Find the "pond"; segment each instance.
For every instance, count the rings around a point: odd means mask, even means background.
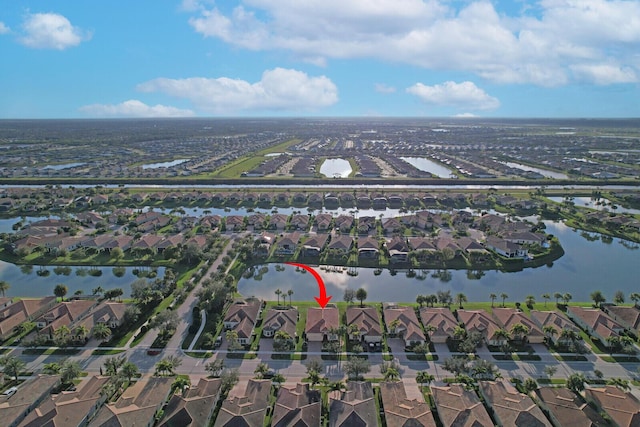
[[[410,164],[419,170],[428,172],[440,178],[448,178],[452,177],[452,171],[444,166],[426,158],[416,157],[399,157],[404,161]]]
[[[640,209],[626,208],[616,204],[607,199],[603,198],[596,200],[589,197],[575,197],[571,199],[575,205],[578,206],[586,207],[597,210],[605,210],[617,213],[627,213],[636,215],[640,214]],[[558,203],[564,203],[564,197],[559,197],[553,196],[547,198]],[[614,209],[613,206],[617,206]]]
[[[322,164],[320,168],[320,173],[326,177],[341,178],[345,178],[349,176],[353,171],[351,165],[347,160],[333,158],[335,159],[326,159]]]
[[[450,290],[453,296],[458,293],[464,293],[470,301],[488,301],[491,293],[498,295],[505,293],[509,295],[508,302],[523,301],[526,296],[532,294],[537,300],[536,308],[543,309],[543,301],[541,297],[542,293],[568,292],[573,295],[573,301],[589,301],[591,291],[600,290],[610,302],[616,291],[621,289],[627,297],[631,292],[640,292],[637,277],[640,272],[637,262],[640,251],[636,245],[600,237],[591,233],[577,232],[561,223],[546,222],[547,232],[558,237],[566,253],[552,265],[526,269],[520,272],[504,273],[499,271],[471,272],[464,270],[449,270],[445,272],[414,270],[416,277],[408,277],[407,271],[398,271],[394,274],[384,269],[378,276],[375,269],[357,268],[357,276],[350,276],[348,270],[329,271],[317,268],[326,285],[328,295],[333,295],[334,300],[341,302],[345,288],[364,288],[368,294],[367,301],[390,302],[414,302],[417,294],[434,294],[439,290]],[[254,295],[260,298],[271,300],[275,299],[275,290],[294,290],[293,300],[311,300],[318,295],[317,285],[311,274],[298,272],[295,267],[285,265],[282,271],[276,271],[276,265],[267,265],[268,271],[261,276],[256,268],[257,278],[241,279],[238,285],[239,292],[246,296]]]
[[[157,163],[147,164],[143,164],[142,167],[144,169],[167,168],[181,164],[190,160],[191,159],[179,159],[171,161]]]
[[[68,286],[68,296],[73,295],[75,291],[82,290],[84,294],[90,294],[93,289],[100,286],[104,289],[123,288],[125,298],[130,296],[131,283],[139,278],[133,272],[140,271],[146,273],[157,270],[157,277],[163,278],[165,267],[154,268],[146,267],[121,267],[117,270],[113,267],[61,266],[18,266],[0,260],[0,279],[9,283],[10,287],[5,296],[34,297],[40,297],[53,294],[53,290],[56,285],[61,283]]]
[[[569,179],[568,175],[561,173],[529,166],[517,163],[511,162],[500,162],[507,166],[513,168],[521,169],[521,170],[539,173],[541,175],[548,178],[559,179]]]
[[[48,165],[43,168],[45,169],[60,170],[73,168],[81,166],[85,164],[86,163],[68,163],[66,164]]]

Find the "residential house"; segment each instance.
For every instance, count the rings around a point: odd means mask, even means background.
[[[267,257],[269,254],[272,246],[276,240],[276,236],[271,233],[263,232],[255,238],[254,245],[254,252],[253,250],[254,255],[261,257]]]
[[[262,203],[271,203],[273,199],[272,195],[269,193],[260,193],[259,198],[259,202]]]
[[[496,236],[489,236],[486,240],[486,247],[491,250],[507,258],[524,258],[528,257],[528,250],[524,247],[519,244],[508,241]]]
[[[354,242],[353,237],[346,235],[342,235],[338,236],[333,236],[331,241],[329,244],[328,249],[333,252],[334,256],[341,256],[349,254]]]
[[[225,226],[227,231],[238,231],[243,230],[245,225],[244,224],[245,219],[244,216],[238,215],[230,215],[225,218]]]
[[[19,427],[41,427],[46,426],[50,427],[61,426],[77,426],[81,425],[94,415],[108,397],[100,393],[111,377],[106,376],[92,376],[88,380],[84,381],[79,385],[79,389],[75,391],[64,391],[58,394],[51,394],[33,411],[29,413],[26,417],[19,425]]]
[[[375,209],[384,209],[387,207],[388,201],[387,197],[386,197],[382,194],[374,194],[372,202],[374,210]]]
[[[347,215],[341,215],[337,217],[336,217],[334,221],[336,229],[337,229],[342,233],[348,234],[351,230],[353,226],[354,220],[353,216]]]
[[[106,324],[111,329],[116,329],[121,325],[127,305],[119,302],[103,301],[88,312],[83,314],[78,321],[71,326],[72,334],[76,339],[79,338],[76,333],[77,328],[82,325],[90,331],[98,324]]]
[[[268,228],[274,230],[284,230],[286,227],[288,220],[288,216],[283,214],[273,214],[270,218],[268,224]]]
[[[337,340],[338,338],[337,334],[330,333],[332,330],[336,329],[340,326],[339,315],[339,311],[337,307],[327,306],[325,308],[315,307],[308,308],[305,329],[305,333],[307,341],[312,342],[320,342],[328,340],[333,341]]]
[[[69,327],[72,323],[76,321],[93,307],[99,303],[94,300],[74,300],[63,302],[53,307],[35,320],[39,335],[40,334],[48,336],[53,340],[56,330],[63,326]]]
[[[250,344],[254,331],[255,326],[263,304],[258,299],[248,299],[246,300],[236,300],[229,308],[223,320],[224,327],[228,330],[232,329],[236,331],[238,335],[238,343],[245,345]]]
[[[421,261],[425,261],[434,257],[438,254],[438,250],[433,243],[432,239],[424,237],[411,237],[408,239],[411,250],[415,253],[418,260]]]
[[[611,318],[620,323],[628,330],[633,333],[636,337],[640,336],[640,310],[636,307],[630,307],[610,305],[603,306],[605,311]]]
[[[405,238],[396,236],[386,242],[386,246],[389,254],[391,263],[398,263],[407,262],[408,260],[409,247]]]
[[[321,213],[317,215],[316,214],[314,221],[318,231],[326,231],[330,229],[333,218],[331,214],[325,213]]]
[[[319,257],[323,250],[326,245],[329,235],[327,234],[318,234],[311,237],[304,242],[303,246],[304,256],[309,257]]]
[[[294,386],[284,386],[280,387],[275,405],[271,422],[272,427],[288,427],[292,426],[301,427],[320,427],[321,423],[321,415],[322,403],[320,391],[311,389],[308,383],[303,384],[298,383]]]
[[[116,236],[109,240],[108,242],[104,243],[103,247],[104,251],[109,253],[116,248],[120,248],[123,252],[130,249],[133,241],[133,237],[125,235]]]
[[[292,216],[290,223],[290,227],[291,227],[296,230],[305,231],[305,232],[309,229],[309,225],[310,217],[307,215],[300,214],[296,214]]]
[[[600,410],[605,411],[617,426],[622,427],[633,427],[640,426],[640,401],[632,393],[624,391],[614,386],[605,386],[603,387],[589,387],[584,390],[586,401],[592,403]]]
[[[114,403],[110,403],[102,406],[94,418],[90,420],[88,427],[134,426],[139,427],[152,427],[155,423],[155,416],[157,412],[163,405],[167,399],[174,379],[167,377],[143,377],[127,388],[119,398]]]
[[[469,332],[478,331],[487,343],[488,344],[494,346],[500,346],[507,343],[508,339],[496,335],[496,332],[500,329],[500,326],[486,311],[482,310],[473,311],[459,309],[461,310],[457,310],[457,316],[460,322],[464,324],[465,329]]]
[[[139,225],[152,221],[161,217],[162,213],[155,211],[148,211],[146,212],[140,213],[134,220],[137,225]]]
[[[444,426],[467,427],[494,427],[494,423],[480,400],[474,391],[468,390],[461,384],[451,384],[447,386],[432,386],[430,387],[439,418]]]
[[[435,427],[436,423],[429,405],[422,400],[412,399],[407,398],[404,382],[382,382],[380,385],[380,394],[384,411],[387,427],[399,427],[412,426]]]
[[[262,333],[264,337],[273,338],[278,331],[282,331],[288,334],[292,342],[296,339],[296,326],[299,316],[298,309],[292,308],[282,310],[270,308],[266,313],[262,324],[263,326]]]
[[[611,425],[601,417],[602,416],[586,403],[572,391],[563,387],[541,387],[535,391],[542,410],[545,410],[555,427],[605,427]]]
[[[151,251],[155,252],[157,248],[156,248],[159,243],[163,240],[162,236],[151,234],[146,234],[142,236],[141,235],[140,239],[132,243],[131,248],[133,250],[144,250]]]
[[[336,207],[339,205],[340,201],[338,194],[334,193],[326,193],[324,197],[324,202],[325,206]]]
[[[436,328],[434,331],[429,334],[431,341],[435,343],[445,343],[454,336],[454,330],[459,325],[449,308],[435,307],[423,307],[419,309],[420,317],[425,328],[430,325]]]
[[[617,336],[625,330],[624,326],[599,309],[593,309],[574,306],[567,306],[567,316],[579,326],[587,331],[586,332],[600,340],[603,345],[609,346],[609,338]]]
[[[32,321],[51,308],[56,304],[57,298],[53,296],[36,299],[23,299],[15,302],[0,310],[0,340],[5,340],[14,333],[14,328],[25,321]]]
[[[358,234],[370,234],[368,233],[376,230],[376,218],[372,216],[363,216],[358,219],[358,223],[357,228]]]
[[[255,213],[251,215],[250,215],[247,220],[248,225],[253,227],[254,230],[259,230],[263,229],[266,222],[266,215],[262,213]]]
[[[163,412],[163,416],[158,424],[158,427],[172,427],[176,426],[185,427],[196,427],[208,425],[221,392],[221,386],[222,380],[218,378],[201,378],[197,384],[190,387],[181,394],[173,394]]]
[[[297,248],[300,235],[297,231],[292,233],[287,233],[283,234],[281,238],[277,241],[275,253],[280,256],[289,255],[293,255]]]
[[[269,407],[269,400],[271,392],[271,380],[265,380],[249,379],[244,394],[234,393],[234,389],[223,402],[214,425],[216,427],[234,427],[238,426],[251,427],[262,427],[264,422],[264,418]]]
[[[380,323],[380,319],[378,311],[375,307],[366,307],[348,306],[346,312],[346,318],[347,326],[356,325],[358,329],[358,334],[351,333],[349,337],[351,341],[361,341],[370,345],[380,344],[382,340],[382,329]]]
[[[322,206],[323,200],[323,196],[319,194],[315,193],[313,193],[309,195],[308,200],[308,205],[318,207]]]
[[[481,381],[478,383],[480,392],[493,412],[494,418],[500,427],[522,426],[541,427],[552,427],[542,411],[528,395],[518,392],[510,383],[501,380],[499,381]]]
[[[359,237],[357,241],[358,249],[358,257],[365,259],[377,259],[379,254],[379,243],[377,239],[371,236]]]
[[[177,234],[171,235],[166,237],[157,244],[156,248],[159,253],[165,252],[163,251],[170,248],[174,248],[184,243],[185,237],[183,234]]]
[[[402,227],[403,228],[401,223],[398,219],[394,218],[386,218],[381,221],[381,225],[384,232],[387,233],[396,233],[402,231]]]
[[[356,196],[356,205],[360,208],[367,208],[371,207],[371,199],[368,193],[358,193]]]
[[[379,423],[372,385],[370,382],[363,382],[348,381],[346,391],[336,391],[330,392],[329,399],[329,427],[375,426]]]
[[[580,330],[575,325],[574,323],[569,320],[563,315],[555,311],[543,311],[531,310],[530,312],[531,318],[543,331],[546,326],[552,326],[556,332],[553,334],[547,334],[547,337],[552,340],[556,344],[566,345],[571,344],[560,337],[561,334],[564,329],[572,330],[579,336]]]
[[[514,243],[520,244],[537,245],[543,246],[546,242],[546,235],[537,233],[533,233],[529,231],[525,231],[521,232],[507,232],[502,234],[502,238],[507,241]]]
[[[18,426],[27,416],[31,412],[35,410],[39,405],[49,397],[52,391],[60,382],[60,377],[56,375],[38,375],[27,380],[18,386],[16,392],[12,395],[0,394],[0,418],[3,426],[10,427]]]
[[[383,303],[383,313],[385,322],[389,333],[398,336],[403,339],[406,347],[412,346],[425,343],[426,339],[419,322],[413,307],[405,306],[399,306],[393,303]],[[395,327],[390,326],[395,324]]]
[[[511,331],[513,326],[517,324],[525,325],[529,331],[526,337],[527,341],[532,344],[540,344],[544,342],[544,334],[539,326],[532,320],[522,312],[512,308],[493,308],[493,316],[504,329]]]

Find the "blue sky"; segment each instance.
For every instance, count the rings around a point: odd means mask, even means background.
[[[640,117],[640,1],[620,0],[229,0],[138,0],[132,1],[0,0],[0,118],[178,117],[183,116],[335,116]]]

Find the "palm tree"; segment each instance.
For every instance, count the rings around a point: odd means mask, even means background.
[[[519,340],[522,342],[524,342],[529,332],[530,332],[528,327],[527,326],[520,323],[517,323],[512,326],[510,331],[514,339],[515,340]]]
[[[86,339],[90,331],[89,330],[85,325],[81,325],[74,329],[74,335],[80,338],[81,341]]]
[[[127,378],[127,379],[130,383],[132,379],[138,375],[139,371],[137,365],[136,365],[132,362],[127,362],[122,365],[121,372],[122,375]]]
[[[463,309],[463,303],[467,302],[467,296],[463,293],[458,293],[456,296],[456,301],[459,305],[459,309]]]
[[[556,335],[557,335],[558,331],[557,330],[554,326],[550,325],[547,325],[543,327],[543,332],[545,335],[545,336],[551,340],[553,340],[553,336]]]
[[[575,342],[577,339],[577,333],[572,329],[565,328],[560,332],[559,339],[560,339],[565,342]]]
[[[453,337],[458,340],[463,340],[466,336],[466,331],[462,326],[458,325],[454,328],[453,335]]]
[[[553,296],[556,300],[556,305],[558,305],[559,301],[563,296],[560,292],[555,292],[553,295]]]
[[[49,362],[51,363],[46,363],[43,367],[43,373],[50,375],[56,375],[60,373],[61,367],[58,363],[54,362]]]
[[[397,368],[395,367],[388,367],[384,373],[384,380],[387,381],[396,381],[400,379],[400,374]]]
[[[491,293],[489,297],[490,297],[491,301],[491,306],[493,309],[494,305],[494,302],[497,297],[497,295],[495,293]]]
[[[190,379],[187,377],[179,377],[174,380],[174,381],[171,386],[171,388],[173,392],[174,393],[179,390],[181,395],[186,389],[190,387],[191,383]]]
[[[397,318],[388,323],[389,332],[390,334],[395,336],[397,333],[397,328],[400,324],[400,320]]]
[[[100,286],[97,287],[92,289],[92,294],[95,295],[99,295],[103,293],[104,291],[104,289]]]
[[[510,337],[509,333],[506,329],[502,328],[499,328],[499,329],[495,331],[494,336],[496,339],[497,340],[501,341],[502,340],[506,340]]]
[[[431,382],[433,382],[435,379],[434,375],[431,374],[426,371],[418,371],[416,375],[416,381],[424,387],[426,383],[427,387]]]
[[[287,294],[289,297],[289,305],[291,308],[292,304],[291,297],[293,295],[294,291],[291,289],[290,288],[287,292]]]
[[[8,355],[0,357],[0,364],[3,368],[3,372],[8,375],[13,377],[15,382],[17,382],[19,375],[26,367],[26,363],[17,357],[12,355]]]
[[[545,301],[544,306],[545,304],[545,308],[547,306],[547,302],[551,297],[549,293],[545,293],[541,295],[543,296],[542,297]]]
[[[437,331],[437,327],[431,324],[427,324],[429,325],[425,326],[425,331],[430,339],[431,339],[431,335],[436,331]]]
[[[629,391],[630,389],[629,381],[625,379],[619,378],[612,378],[607,381],[607,385],[611,385],[616,387],[625,391]]]
[[[9,283],[3,280],[1,281],[0,282],[0,292],[2,295],[2,297],[6,297],[5,296],[6,291],[8,291],[10,287]]]
[[[504,293],[501,293],[500,297],[502,298],[502,307],[505,307],[505,300],[509,298],[508,294]]]
[[[282,291],[280,289],[276,289],[275,293],[277,296],[277,304],[279,307],[279,298],[282,293]]]
[[[579,373],[572,373],[567,379],[566,387],[578,394],[585,389],[584,384],[586,380],[583,374]]]
[[[570,293],[567,293],[563,294],[562,298],[566,306],[569,302],[572,298],[572,295]]]
[[[264,376],[269,370],[269,366],[265,363],[259,363],[256,367],[254,371],[254,373],[257,379],[261,379],[265,377]]]
[[[634,292],[630,294],[629,299],[634,302],[634,306],[638,306],[638,302],[640,301],[640,293],[636,292]]]
[[[92,332],[92,336],[97,339],[101,341],[107,341],[111,336],[112,332],[110,328],[104,323],[98,323],[93,327]]]
[[[59,326],[54,332],[55,341],[58,346],[62,347],[66,346],[68,342],[68,338],[71,332],[68,326],[64,325]]]
[[[614,302],[617,304],[623,304],[625,301],[625,296],[623,292],[619,290],[615,292],[614,298]]]
[[[420,308],[422,308],[423,305],[426,301],[426,297],[423,295],[417,295],[416,299],[416,303],[418,303]]]
[[[535,297],[532,295],[527,295],[525,299],[525,303],[528,307],[532,307],[535,303]]]

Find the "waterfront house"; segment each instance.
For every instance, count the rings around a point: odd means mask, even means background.
[[[353,341],[361,341],[368,344],[379,344],[382,340],[382,331],[378,310],[374,307],[364,307],[348,306],[346,312],[346,318],[347,326],[355,325],[357,326],[358,334],[349,334],[349,339]]]
[[[620,323],[628,330],[637,337],[640,336],[640,310],[636,307],[630,307],[610,305],[604,305],[604,310],[611,318]]]
[[[479,381],[479,391],[486,401],[488,406],[492,409],[493,415],[499,427],[522,426],[552,427],[542,411],[528,395],[518,392],[510,383],[501,380],[499,381]]]
[[[617,336],[625,330],[624,326],[599,309],[593,309],[574,306],[567,306],[567,314],[569,318],[582,328],[590,335],[600,340],[604,346],[609,346],[609,338]]]
[[[225,218],[225,226],[227,231],[238,231],[243,230],[245,226],[244,221],[245,223],[245,217],[240,215],[230,215]]]
[[[405,238],[403,237],[396,236],[386,242],[385,245],[389,254],[391,263],[400,263],[408,261],[408,257],[409,249]]]
[[[290,223],[290,227],[295,230],[306,231],[308,230],[309,226],[309,221],[310,219],[308,215],[296,214],[292,216]]]
[[[541,328],[533,321],[522,312],[512,308],[493,308],[493,316],[504,329],[511,331],[512,327],[517,324],[523,325],[530,331],[526,336],[527,341],[532,344],[539,344],[544,342],[544,335]]]
[[[320,427],[321,423],[321,419],[322,401],[320,391],[311,389],[308,383],[303,384],[298,383],[294,386],[283,386],[279,389],[273,412],[273,416],[271,422],[272,427],[288,427],[292,426],[301,427]]]
[[[275,213],[277,214],[272,214],[269,220],[268,224],[268,228],[274,230],[284,230],[286,227],[288,220],[288,216],[283,214]]]
[[[332,391],[329,395],[329,427],[376,426],[378,422],[377,412],[372,385],[370,382],[358,381],[348,381],[346,391]]]
[[[339,311],[337,307],[327,306],[325,308],[315,307],[308,308],[307,313],[307,318],[305,328],[305,333],[307,341],[311,342],[334,341],[338,339],[338,335],[331,332],[340,326],[339,315]]]
[[[303,246],[304,256],[309,257],[319,257],[321,253],[324,249],[328,240],[329,236],[328,234],[318,234],[311,237],[304,242]]]
[[[127,304],[118,302],[104,301],[99,304],[92,307],[89,311],[82,314],[78,320],[71,325],[71,334],[74,339],[78,339],[82,338],[76,332],[78,327],[82,325],[85,326],[90,332],[98,324],[106,324],[111,330],[118,328],[122,323]]]
[[[421,321],[426,328],[429,325],[437,328],[429,334],[430,340],[435,343],[445,343],[454,336],[454,330],[459,325],[449,308],[433,307],[423,307],[419,309]]]
[[[624,391],[614,386],[605,386],[601,387],[587,387],[584,392],[587,402],[594,404],[598,410],[606,412],[615,424],[621,427],[635,427],[640,425],[640,401],[632,393]]]
[[[405,347],[408,347],[424,343],[426,339],[419,322],[413,307],[407,306],[399,306],[394,303],[385,303],[383,306],[383,314],[387,329],[390,334],[399,336],[404,341]],[[391,325],[395,325],[393,328]]]
[[[36,325],[39,334],[46,335],[53,340],[56,330],[63,326],[68,327],[91,309],[99,303],[95,300],[71,300],[73,301],[62,302],[53,307],[35,320]]]
[[[353,237],[345,235],[338,236],[333,236],[331,241],[328,246],[328,249],[332,251],[336,256],[340,256],[349,254],[354,243]]]
[[[387,427],[401,427],[410,426],[437,427],[429,405],[422,399],[408,399],[407,397],[404,383],[398,381],[396,382],[384,382],[380,383],[380,395],[384,409],[385,418]]]
[[[508,241],[496,236],[489,236],[486,240],[486,247],[491,250],[507,258],[524,258],[528,257],[528,250],[524,247],[519,244]]]
[[[358,258],[373,259],[377,259],[379,254],[379,243],[377,239],[371,236],[365,236],[357,238],[358,254]]]
[[[277,241],[275,253],[280,256],[289,255],[293,255],[297,248],[300,235],[297,231],[292,233],[287,233],[283,234],[281,238]]]
[[[15,327],[24,322],[28,321],[32,321],[51,308],[56,304],[57,300],[56,296],[50,296],[37,299],[22,299],[11,304],[0,310],[0,340],[5,340],[13,334]]]
[[[579,336],[580,330],[575,325],[563,315],[555,311],[544,311],[530,310],[531,319],[538,325],[539,328],[544,330],[545,326],[551,326],[556,332],[553,334],[547,334],[546,337],[551,340],[556,344],[565,345],[571,344],[559,336],[566,329],[574,331]]]
[[[499,346],[508,343],[508,339],[500,336],[496,336],[496,332],[500,329],[500,326],[486,311],[482,310],[473,311],[459,309],[461,310],[457,310],[457,316],[460,322],[464,324],[465,329],[470,333],[475,331],[480,333],[487,344],[494,346]]]
[[[326,231],[330,229],[331,223],[333,218],[331,214],[323,213],[319,213],[321,214],[316,215],[314,221],[318,231]]]
[[[234,388],[223,402],[214,425],[217,427],[234,427],[238,426],[253,427],[262,427],[264,422],[264,418],[269,407],[269,400],[271,393],[271,381],[267,380],[249,379],[244,394]]]
[[[452,384],[445,386],[430,386],[431,391],[438,415],[444,426],[467,427],[494,427],[494,424],[485,408],[474,391],[468,390],[461,384]]]

